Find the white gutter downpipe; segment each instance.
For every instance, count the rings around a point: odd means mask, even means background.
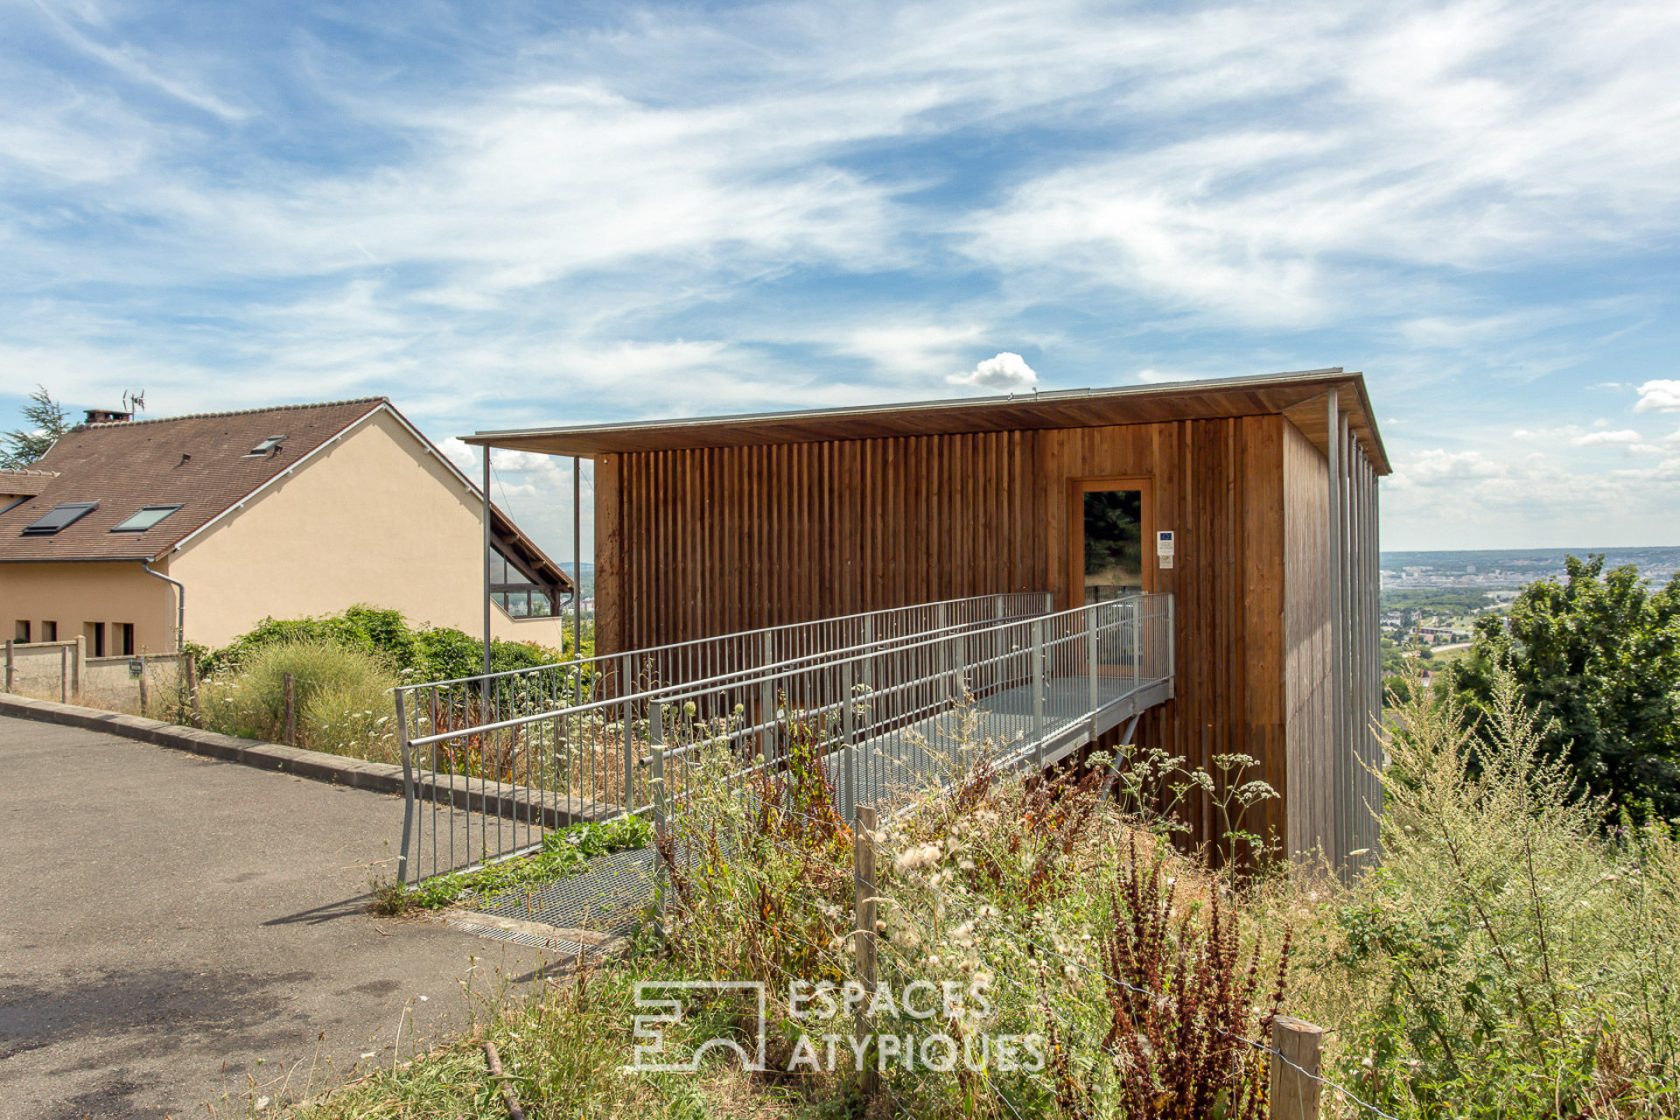
[[[150,567],[150,561],[142,560],[141,565],[143,571],[148,575],[173,585],[176,590],[177,597],[176,653],[184,652],[184,612],[185,588],[182,582]]]

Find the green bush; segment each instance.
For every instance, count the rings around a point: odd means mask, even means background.
[[[319,638],[268,645],[246,656],[237,675],[205,684],[202,700],[206,727],[246,738],[280,740],[285,726],[285,676],[293,677],[298,746],[367,758],[381,758],[380,741],[385,741],[384,755],[393,756],[389,690],[396,685],[396,676],[378,656]]]
[[[458,629],[446,627],[412,627],[399,611],[358,604],[336,615],[297,619],[266,619],[228,645],[200,656],[200,674],[204,678],[223,677],[240,671],[250,659],[273,646],[302,643],[326,643],[367,654],[382,662],[390,671],[408,679],[437,680],[474,675],[482,671],[482,641]],[[548,664],[564,659],[560,651],[536,644],[496,640],[492,642],[492,669],[499,672]],[[591,646],[586,633],[586,653]]]

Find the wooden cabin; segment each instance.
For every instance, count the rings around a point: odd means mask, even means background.
[[[1208,767],[1218,754],[1248,753],[1279,794],[1246,823],[1296,854],[1321,850],[1338,867],[1354,866],[1374,844],[1376,725],[1379,716],[1377,479],[1390,471],[1362,375],[1333,369],[1257,377],[799,412],[481,433],[468,442],[594,460],[597,641],[601,651],[618,651],[783,623],[916,603],[1008,591],[1049,591],[1060,609],[1138,589],[1173,594],[1176,608],[1175,697],[1145,714],[1135,741]],[[1222,828],[1210,803],[1192,807],[1197,838],[1213,839]]]

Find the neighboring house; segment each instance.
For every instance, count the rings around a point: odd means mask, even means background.
[[[0,471],[0,620],[5,637],[25,641],[86,639],[88,656],[171,651],[181,625],[187,640],[215,648],[268,617],[287,618],[336,612],[359,602],[402,611],[410,620],[482,633],[484,592],[481,492],[383,397],[358,400],[134,421],[121,414],[71,429],[28,471]],[[557,615],[572,593],[571,579],[501,512],[492,507],[494,636],[560,646],[564,628],[557,617],[516,617],[511,613]]]
[[[999,592],[1044,592],[1063,610],[1137,590],[1172,593],[1175,603],[1175,695],[1145,714],[1136,741],[1207,768],[1225,754],[1247,753],[1282,797],[1260,806],[1249,824],[1299,852],[1321,847],[1338,867],[1375,848],[1375,823],[1364,807],[1381,799],[1370,769],[1381,757],[1373,728],[1381,715],[1376,480],[1390,470],[1361,375],[1334,369],[1301,374],[776,414],[480,433],[468,443],[594,460],[598,649],[613,652],[816,618]],[[1216,840],[1222,823],[1207,800],[1195,796],[1186,807],[1197,840]]]

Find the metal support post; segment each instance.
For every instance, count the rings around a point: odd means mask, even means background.
[[[1099,709],[1098,664],[1098,631],[1097,618],[1099,607],[1086,607],[1086,643],[1088,686],[1088,707],[1091,723],[1091,736],[1094,742],[1098,735],[1098,722],[1097,713]]]
[[[1044,710],[1045,694],[1044,633],[1042,619],[1033,619],[1031,626],[1031,651],[1033,727],[1035,740],[1034,755],[1036,764],[1042,768],[1045,749],[1045,714]]]
[[[409,856],[416,802],[409,729],[406,716],[405,698],[402,689],[395,691],[395,709],[396,725],[399,738],[404,790],[404,811],[396,879],[400,886],[408,883]]]
[[[674,855],[675,848],[668,835],[669,825],[669,807],[666,786],[663,704],[655,700],[650,706],[651,786],[656,849],[655,868],[655,894],[658,930],[663,935],[670,871],[666,861],[666,853]]]

